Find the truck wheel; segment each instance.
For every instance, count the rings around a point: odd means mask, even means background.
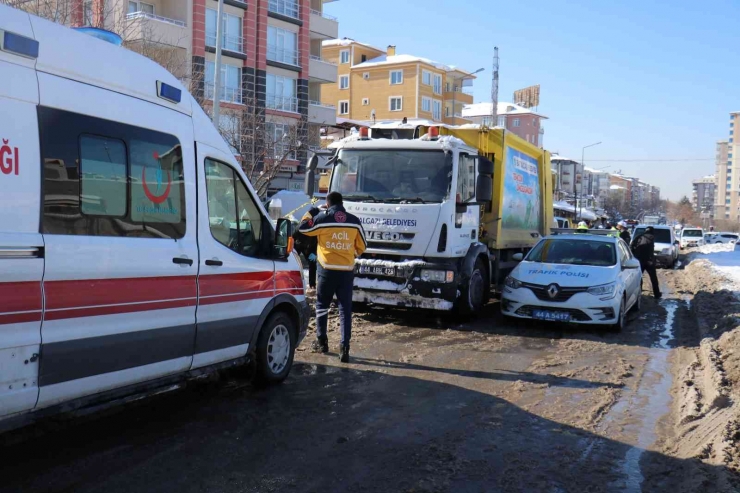
[[[486,275],[485,267],[479,258],[475,263],[473,270],[466,284],[462,286],[460,298],[458,300],[458,308],[461,314],[468,316],[481,310],[485,302],[486,296],[486,290],[490,288],[485,281]]]
[[[293,321],[284,312],[277,312],[268,319],[261,329],[256,348],[256,367],[255,384],[262,386],[281,383],[288,375],[293,363],[295,348],[295,329]]]

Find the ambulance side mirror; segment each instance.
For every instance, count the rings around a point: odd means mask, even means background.
[[[275,232],[274,245],[274,253],[276,259],[287,259],[293,251],[293,237],[294,229],[293,224],[288,218],[281,218],[277,220]]]

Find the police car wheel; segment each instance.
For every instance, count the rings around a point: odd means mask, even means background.
[[[625,311],[625,302],[624,297],[620,304],[617,321],[615,324],[611,325],[611,329],[616,332],[620,331],[624,328],[626,316]]]
[[[642,295],[643,286],[643,282],[641,280],[639,291],[637,295],[637,299],[634,305],[634,311],[637,312],[641,311]]]
[[[292,366],[295,352],[295,332],[294,323],[286,313],[278,312],[269,317],[261,329],[256,348],[256,368],[255,383],[262,385],[280,384],[288,375]]]

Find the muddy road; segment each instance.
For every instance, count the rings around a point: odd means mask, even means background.
[[[684,372],[701,343],[699,322],[686,272],[662,270],[660,275],[666,298],[656,303],[645,290],[642,312],[633,314],[626,330],[617,334],[597,329],[513,322],[502,318],[494,301],[472,324],[427,312],[374,309],[355,317],[351,365],[341,365],[337,359],[338,331],[335,317],[330,324],[331,356],[310,354],[307,339],[297,353],[295,369],[283,386],[259,391],[234,374],[87,417],[57,420],[1,437],[0,492],[398,492],[735,491],[734,474],[722,459],[711,463],[680,450]]]

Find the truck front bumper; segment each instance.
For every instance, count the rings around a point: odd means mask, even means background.
[[[414,262],[410,268],[407,262],[384,262],[383,265],[395,267],[396,276],[387,276],[367,275],[356,272],[355,277],[353,295],[353,301],[358,302],[400,307],[428,309],[447,311],[452,309],[459,295],[458,289],[459,272],[455,258],[448,262]],[[422,279],[422,270],[450,272],[454,274],[451,282]]]

